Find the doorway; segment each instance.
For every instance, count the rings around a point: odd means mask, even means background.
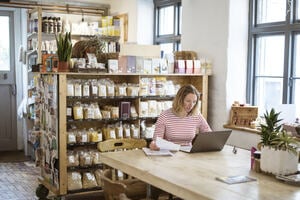
[[[0,10],[0,24],[1,28],[0,35],[0,100],[1,98],[0,105],[0,151],[12,151],[17,150],[17,130],[16,107],[16,90],[15,67],[15,58],[14,17],[14,11],[6,11]]]

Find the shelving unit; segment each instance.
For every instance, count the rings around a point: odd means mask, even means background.
[[[97,148],[97,142],[92,142],[76,144],[68,144],[68,132],[70,124],[75,124],[79,128],[85,128],[96,127],[100,128],[108,124],[113,124],[117,122],[132,122],[139,126],[142,120],[150,120],[153,124],[157,118],[157,116],[143,117],[139,116],[135,117],[107,119],[83,119],[81,120],[67,119],[67,106],[75,101],[96,102],[100,105],[111,104],[119,105],[119,102],[124,100],[132,102],[138,113],[141,101],[149,99],[162,100],[171,99],[175,96],[162,95],[136,96],[117,96],[101,97],[97,96],[93,97],[71,97],[67,96],[67,88],[68,80],[73,79],[89,80],[90,79],[103,79],[108,78],[112,80],[117,84],[122,83],[139,84],[142,78],[146,78],[163,77],[175,83],[173,84],[193,84],[201,93],[201,111],[204,117],[207,118],[208,79],[209,75],[191,74],[193,75],[177,74],[170,74],[166,75],[156,74],[129,74],[87,73],[40,73],[42,84],[47,88],[51,88],[52,96],[57,98],[57,111],[50,111],[53,113],[57,113],[57,124],[52,122],[51,124],[57,126],[57,161],[59,161],[55,167],[55,169],[50,169],[58,179],[56,184],[55,179],[50,180],[42,175],[40,181],[44,186],[58,196],[68,195],[75,191],[68,191],[67,175],[69,171],[78,170],[94,170],[102,167],[99,165],[95,165],[87,168],[73,167],[68,167],[67,158],[68,150],[73,150],[77,148],[85,149]],[[46,126],[42,125],[46,134],[50,130],[54,130],[49,123],[45,123]],[[100,188],[96,188],[95,190],[81,190],[76,192],[99,192]],[[57,79],[57,86],[56,90],[54,86],[48,86],[49,83],[54,84]],[[48,109],[49,109],[49,106],[41,106]],[[143,136],[139,135],[140,139]],[[42,162],[42,167],[45,166]],[[45,157],[45,151],[43,155]]]

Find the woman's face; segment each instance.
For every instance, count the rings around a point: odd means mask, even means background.
[[[196,105],[197,101],[197,96],[195,94],[191,93],[187,95],[184,99],[183,103],[183,107],[187,114],[188,113],[193,109],[193,107]]]

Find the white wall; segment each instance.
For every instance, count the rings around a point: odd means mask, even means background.
[[[137,0],[129,0],[123,1],[115,0],[111,0],[110,3],[111,6],[110,13],[112,15],[128,14],[128,42],[131,43],[136,43],[137,41],[137,17]]]
[[[196,1],[182,0],[183,9],[182,26],[182,50],[193,50],[197,52],[199,57],[204,57],[212,60],[213,64],[213,74],[210,78],[209,82],[208,121],[213,129],[222,129],[224,124],[228,122],[230,107],[234,99],[235,100],[245,101],[246,77],[246,62],[247,32],[248,0],[200,0]]]

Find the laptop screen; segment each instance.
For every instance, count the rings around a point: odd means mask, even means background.
[[[226,143],[232,131],[233,130],[223,130],[221,131],[215,131],[202,133],[196,134],[195,138],[193,139],[192,146],[190,150],[191,153],[200,152],[219,151],[221,151]]]

